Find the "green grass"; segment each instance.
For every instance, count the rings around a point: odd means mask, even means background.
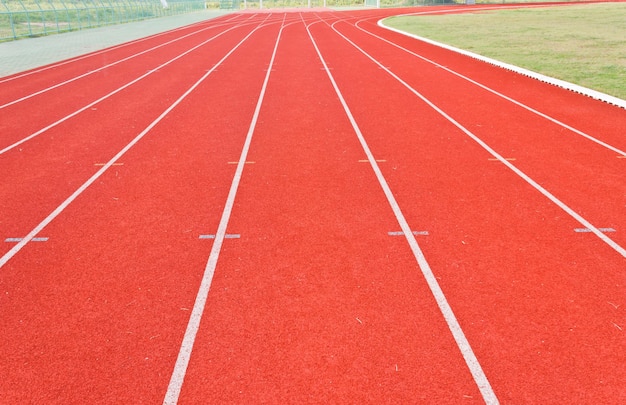
[[[626,8],[626,4],[608,3],[527,9],[488,11],[453,15],[396,17],[386,20],[386,25],[534,71],[603,92],[626,100]]]

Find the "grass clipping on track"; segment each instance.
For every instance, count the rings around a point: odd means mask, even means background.
[[[532,71],[587,87],[626,100],[626,4],[614,3],[489,11],[450,15],[394,17],[386,20],[386,25],[494,59],[528,69]]]

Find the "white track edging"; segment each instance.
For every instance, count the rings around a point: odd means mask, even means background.
[[[380,19],[377,23],[380,27],[445,49],[464,55],[501,68],[565,89],[572,91],[621,108],[626,110],[626,101],[616,97],[565,81],[547,76],[510,64],[506,63],[455,47],[413,34],[384,25],[384,19]]]

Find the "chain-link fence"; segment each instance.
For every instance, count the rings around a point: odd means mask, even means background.
[[[346,7],[399,7],[425,5],[448,4],[465,4],[465,0],[221,0],[224,8],[239,9],[255,9],[288,8],[306,8],[329,7],[337,8]],[[231,6],[224,6],[226,2]]]
[[[276,8],[359,7],[402,7],[428,5],[472,4],[477,3],[504,3],[525,2],[531,0],[0,0],[0,42],[26,37],[35,37],[50,34],[159,17],[187,13],[207,9],[227,9],[231,10]]]
[[[328,7],[332,8],[353,7],[368,7],[372,8],[379,7],[383,8],[392,7],[407,7],[418,6],[478,4],[517,3],[533,2],[540,1],[544,2],[579,1],[585,0],[219,0],[222,4],[222,8],[237,9],[260,9],[283,8],[305,8]]]
[[[0,42],[25,37],[33,37],[87,28],[128,22],[163,16],[181,14],[204,9],[208,6],[219,7],[219,2],[208,3],[203,0],[0,0]]]

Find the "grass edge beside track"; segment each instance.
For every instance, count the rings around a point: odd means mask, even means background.
[[[589,10],[602,8],[601,13],[606,13],[606,7],[617,6],[626,11],[626,4],[603,4],[545,7],[539,9],[514,9],[487,11],[481,10],[474,13],[433,16],[406,15],[388,18],[379,22],[382,27],[402,33],[529,76],[626,108],[626,85],[622,84],[626,68],[620,61],[620,41],[611,41],[610,37],[620,38],[615,32],[622,28],[607,23],[608,31],[595,37],[593,30],[597,28],[601,16],[596,18],[596,25],[586,29],[579,28],[583,33],[575,35],[571,31],[580,24],[580,19],[587,23]],[[520,11],[529,16],[540,16],[537,23],[517,25],[517,21],[506,19],[501,26],[494,26],[501,15],[516,19]],[[547,32],[547,28],[540,25],[545,14],[550,19],[573,19],[565,23],[566,27]],[[479,27],[477,35],[468,35],[468,27],[473,27],[473,20],[490,27]],[[555,54],[554,47],[558,48],[563,41],[569,41],[568,48]],[[545,36],[561,30],[557,37],[545,41]],[[598,59],[597,54],[608,54],[611,49],[614,56]],[[457,29],[450,21],[462,21],[463,27]],[[534,32],[522,39],[521,31]],[[551,55],[555,56],[549,64],[544,61]],[[589,50],[591,40],[594,52],[577,52]],[[487,41],[480,40],[489,35],[494,37]],[[486,17],[490,23],[483,22]],[[626,23],[622,27],[626,32]],[[426,22],[418,25],[418,21]]]

